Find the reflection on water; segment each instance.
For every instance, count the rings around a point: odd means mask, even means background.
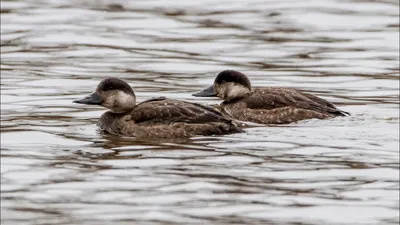
[[[39,1],[1,1],[1,221],[7,224],[155,224],[398,224],[399,202],[399,1],[316,0],[304,1],[253,0],[249,1],[155,1]],[[94,123],[104,110],[97,107],[84,107],[72,104],[72,100],[90,92],[104,76],[114,76],[125,79],[133,86],[140,101],[160,95],[210,104],[220,103],[215,99],[195,99],[190,94],[209,85],[220,70],[234,69],[247,73],[255,86],[286,86],[308,91],[332,101],[354,116],[323,121],[313,120],[284,126],[252,127],[246,133],[219,137],[200,137],[189,140],[167,141],[149,141],[100,135]]]

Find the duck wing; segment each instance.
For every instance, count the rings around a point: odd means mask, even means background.
[[[137,124],[149,125],[152,124],[170,124],[179,122],[190,123],[196,123],[198,124],[214,122],[231,123],[231,120],[224,117],[221,113],[214,109],[210,107],[204,106],[196,103],[192,103],[184,101],[169,99],[163,97],[159,97],[161,98],[156,98],[145,101],[137,105],[134,109],[131,114],[131,119]]]
[[[245,101],[247,103],[247,107],[253,109],[273,109],[290,106],[293,107],[306,109],[333,114],[346,115],[350,114],[336,108],[333,104],[328,101],[311,94],[304,93],[295,89],[285,88],[262,88],[254,90],[253,94],[246,98]]]
[[[328,111],[336,114],[340,114],[344,116],[350,116],[350,113],[343,111],[335,107],[334,104],[326,100],[311,94],[307,93],[305,93],[301,92],[302,95],[306,96],[306,97],[319,105],[323,106],[331,111]]]

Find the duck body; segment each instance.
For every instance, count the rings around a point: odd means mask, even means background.
[[[222,135],[243,132],[242,130],[233,124],[231,120],[227,118],[219,112],[209,107],[194,103],[166,98],[164,97],[155,98],[136,104],[136,98],[132,89],[126,82],[116,78],[105,78],[98,86],[95,92],[84,98],[74,101],[75,103],[93,105],[100,105],[110,109],[101,116],[98,122],[98,125],[102,131],[116,135],[143,138],[186,138],[196,136]]]
[[[264,124],[285,124],[310,119],[326,119],[338,116],[345,116],[350,114],[337,108],[330,102],[311,94],[305,93],[295,89],[289,88],[274,87],[256,88],[252,89],[250,82],[246,76],[238,71],[227,70],[220,73],[215,80],[214,85],[198,93],[193,96],[204,97],[217,96],[224,100],[221,104],[222,111],[231,117],[238,120]]]
[[[346,112],[339,110],[331,103],[314,95],[303,93],[297,90],[293,89],[274,87],[253,89],[252,93],[240,99],[233,100],[229,102],[225,101],[220,104],[223,111],[232,117],[239,120],[265,124],[285,124],[308,119],[326,119],[338,116],[345,116]]]
[[[133,137],[146,138],[178,138],[198,136],[220,135],[243,132],[242,130],[236,127],[232,122],[217,111],[207,107],[192,103],[160,97],[143,102],[137,105],[129,112],[121,114],[117,114],[110,111],[103,114],[100,118],[98,124],[101,130],[111,134]]]

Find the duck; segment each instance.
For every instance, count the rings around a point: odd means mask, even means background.
[[[217,75],[212,85],[204,90],[191,95],[198,97],[217,97],[223,100],[220,106],[222,112],[237,120],[250,122],[260,124],[287,124],[303,120],[314,119],[326,119],[341,116],[350,116],[350,113],[341,110],[335,107],[333,103],[309,93],[305,93],[299,90],[291,88],[275,87],[267,87],[253,88],[249,79],[246,75],[238,71],[232,70],[224,70]]]
[[[73,103],[102,106],[108,109],[99,119],[97,124],[101,131],[110,134],[129,137],[144,138],[187,138],[197,136],[223,135],[243,132],[243,130],[236,126],[231,119],[227,118],[218,111],[210,107],[195,103],[161,97],[153,98],[136,104],[136,96],[131,86],[123,80],[113,77],[107,77],[100,82],[94,92],[83,98],[74,100]]]

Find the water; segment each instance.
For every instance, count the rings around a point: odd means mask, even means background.
[[[288,0],[214,1],[72,1],[1,1],[1,224],[295,224],[399,224],[399,1],[319,0],[297,1]],[[293,87],[313,93],[332,101],[342,109],[353,114],[349,117],[322,121],[313,120],[282,126],[247,128],[247,133],[216,137],[199,137],[184,141],[149,141],[101,135],[94,124],[105,109],[74,104],[72,100],[92,92],[99,81],[106,76],[121,77],[133,86],[139,101],[158,96],[162,96],[217,105],[218,99],[195,98],[190,95],[210,85],[217,73],[225,69],[235,69],[248,74],[254,86],[278,86]]]

